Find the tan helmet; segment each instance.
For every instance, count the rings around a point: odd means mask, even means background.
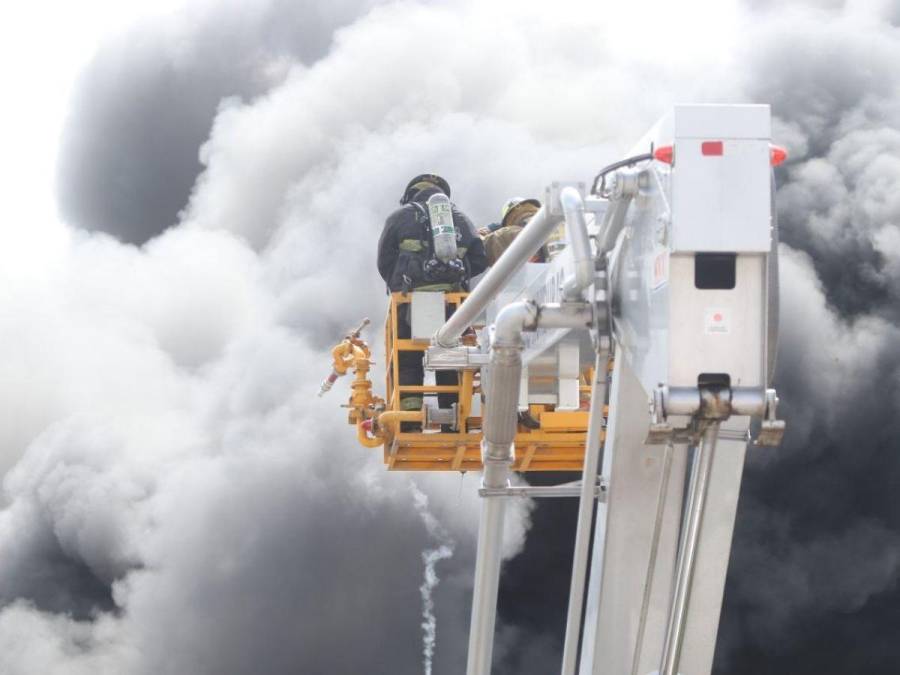
[[[501,213],[501,227],[516,224],[524,225],[521,221],[534,215],[541,208],[541,203],[537,199],[529,198],[517,198],[509,199],[505,204]]]

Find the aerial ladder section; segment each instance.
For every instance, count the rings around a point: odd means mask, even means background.
[[[561,675],[708,675],[711,671],[744,459],[749,444],[777,446],[784,430],[772,384],[778,313],[777,232],[771,168],[785,159],[784,150],[772,145],[768,105],[677,105],[647,133],[628,157],[601,170],[591,184],[555,182],[546,190],[543,207],[469,294],[392,294],[386,324],[386,397],[374,396],[368,376],[372,355],[358,328],[335,347],[333,372],[323,385],[323,394],[340,375],[354,371],[348,418],[363,446],[382,447],[389,470],[482,470],[482,498],[467,667],[467,675],[490,675],[505,506],[511,497],[576,497],[580,499]],[[458,385],[398,386],[397,356],[405,349],[421,352],[426,370],[457,370]],[[549,487],[510,486],[512,471],[581,470],[582,481]],[[526,263],[563,226],[566,246],[546,263]],[[397,339],[397,307],[411,304],[412,339]],[[401,391],[421,392],[427,399],[421,411],[399,410]],[[457,403],[445,410],[428,398],[447,392],[458,394]],[[415,431],[401,431],[401,422],[414,423]]]

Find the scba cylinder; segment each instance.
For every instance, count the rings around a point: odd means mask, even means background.
[[[432,233],[435,257],[446,263],[458,257],[456,231],[453,220],[452,207],[449,198],[443,194],[434,194],[427,201],[427,205]]]

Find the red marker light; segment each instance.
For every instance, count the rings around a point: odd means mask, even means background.
[[[653,155],[655,160],[669,164],[673,164],[674,158],[674,147],[670,145],[662,146],[655,149]]]
[[[706,141],[701,144],[701,153],[705,156],[723,156],[723,141]]]
[[[787,152],[785,148],[776,145],[770,144],[770,163],[772,167],[782,164],[787,158]]]

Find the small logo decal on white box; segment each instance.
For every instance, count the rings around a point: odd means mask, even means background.
[[[657,252],[653,259],[652,282],[651,290],[656,290],[665,285],[668,280],[669,272],[669,260],[668,249],[664,248]]]
[[[722,308],[707,308],[705,311],[705,334],[728,334],[730,331],[730,317],[728,312]]]

